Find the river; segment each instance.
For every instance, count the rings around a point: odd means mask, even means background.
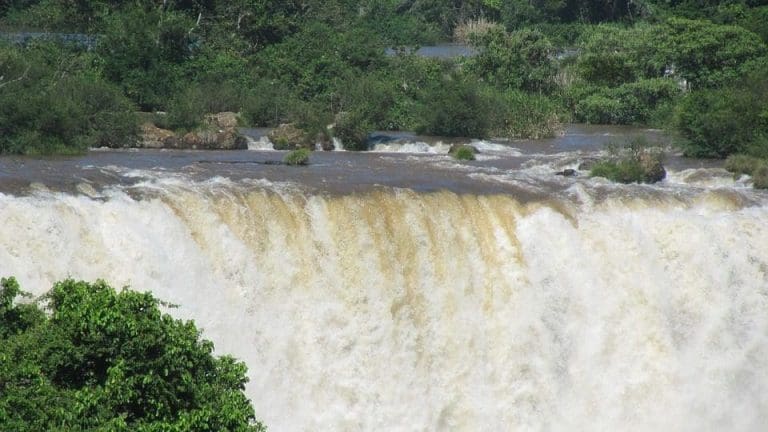
[[[220,152],[125,150],[95,150],[82,157],[39,159],[0,157],[0,274],[17,276],[24,289],[40,295],[60,278],[106,279],[116,286],[128,285],[180,306],[170,313],[195,320],[220,353],[233,354],[249,365],[248,393],[259,417],[274,431],[332,430],[443,431],[761,431],[768,420],[768,195],[731,176],[717,163],[668,155],[668,178],[657,185],[618,185],[580,173],[572,178],[553,174],[597,157],[606,143],[641,135],[661,144],[669,140],[658,131],[573,125],[559,138],[537,141],[472,141],[481,152],[475,162],[457,162],[447,156],[448,140],[402,135],[384,141],[371,152],[314,152],[308,167],[274,165],[285,153],[259,150]]]

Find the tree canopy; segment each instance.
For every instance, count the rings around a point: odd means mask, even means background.
[[[14,278],[0,281],[0,422],[5,430],[24,431],[191,431],[227,431],[250,432],[265,431],[264,426],[255,420],[254,410],[243,392],[247,381],[245,365],[228,356],[213,356],[213,343],[200,338],[201,333],[192,322],[177,320],[160,310],[161,303],[150,294],[126,290],[117,291],[102,281],[94,283],[66,280],[55,284],[49,293],[34,303],[17,302],[24,294]]]

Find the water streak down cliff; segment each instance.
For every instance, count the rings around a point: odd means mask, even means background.
[[[511,196],[417,192],[387,188],[358,194],[328,195],[268,187],[179,185],[167,185],[139,198],[116,188],[101,199],[56,192],[42,192],[24,196],[0,195],[0,274],[17,276],[26,288],[40,294],[62,277],[105,278],[116,285],[128,284],[181,306],[173,314],[196,320],[221,353],[231,353],[249,363],[249,391],[258,415],[273,431],[444,430],[485,431],[597,430],[756,431],[768,424],[768,208],[725,204],[717,195],[686,204],[673,199],[609,199],[594,205],[555,202],[521,203]]]

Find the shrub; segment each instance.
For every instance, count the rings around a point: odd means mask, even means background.
[[[138,122],[133,105],[112,85],[103,81],[84,65],[81,58],[51,46],[42,46],[21,50],[10,48],[0,50],[0,77],[7,77],[0,92],[0,153],[33,154],[70,154],[83,152],[90,147],[103,146],[118,147],[127,145],[138,136]],[[63,61],[74,63],[65,75],[58,69]]]
[[[340,140],[346,150],[360,151],[367,150],[367,138],[372,129],[369,122],[361,117],[360,113],[338,113],[333,129],[333,135]]]
[[[15,279],[0,279],[0,364],[0,420],[4,430],[228,430],[263,432],[264,426],[255,421],[253,408],[243,392],[247,378],[245,365],[228,356],[215,357],[213,343],[200,339],[200,331],[193,322],[174,319],[160,310],[161,302],[150,294],[124,290],[118,292],[103,282],[89,283],[70,280],[57,283],[44,298],[46,314],[37,304],[13,304],[22,293]]]
[[[470,19],[459,24],[453,29],[453,37],[454,41],[465,44],[470,43],[474,38],[478,38],[483,36],[492,30],[502,30],[502,26],[495,22],[489,20],[483,17],[475,19]]]
[[[310,154],[310,150],[305,148],[301,148],[296,150],[291,151],[284,157],[283,162],[288,165],[292,166],[307,165],[309,161]]]
[[[556,136],[562,129],[562,125],[560,109],[556,101],[546,96],[515,91],[510,91],[501,93],[493,89],[484,89],[489,102],[486,114],[490,122],[489,135],[513,139],[519,138],[538,139]]]
[[[285,86],[278,82],[262,80],[256,83],[243,99],[242,115],[248,125],[253,126],[275,127],[282,123],[286,123],[290,121],[290,114],[296,111],[296,105],[300,103],[297,97]]]
[[[173,97],[168,105],[167,114],[167,124],[171,129],[184,130],[191,130],[201,126],[205,115],[226,111],[239,112],[243,104],[243,90],[234,82],[211,83],[194,83]]]
[[[752,177],[753,183],[753,187],[757,189],[768,189],[768,163],[764,163],[758,167],[754,172]]]
[[[655,79],[647,79],[625,84],[615,88],[591,88],[592,92],[576,103],[575,108],[575,114],[577,121],[599,124],[630,124],[645,123],[656,117],[656,111],[668,107],[681,91],[675,82],[671,79],[657,78]]]
[[[725,162],[725,169],[737,175],[748,174],[746,175],[751,175],[764,163],[761,159],[746,155],[740,154],[738,155],[729,155]]]
[[[603,177],[615,182],[624,183],[639,183],[645,181],[645,174],[639,162],[634,160],[621,160],[617,161],[601,161],[594,164],[590,172],[590,176],[595,177]]]
[[[619,146],[611,143],[608,147],[610,159],[599,161],[593,165],[590,171],[590,177],[603,177],[615,182],[626,183],[653,183],[663,180],[667,175],[662,163],[663,154],[659,149],[652,146],[646,139],[641,137]]]
[[[700,157],[715,157],[722,158],[732,154],[751,154],[760,157],[768,152],[768,111],[765,107],[768,102],[768,71],[762,70],[726,88],[696,91],[689,94],[678,104],[673,121],[675,129],[683,139],[679,144],[686,155]]]
[[[640,79],[660,76],[664,69],[663,60],[660,64],[654,56],[657,49],[654,45],[654,39],[661,28],[657,26],[639,25],[629,28],[625,28],[612,25],[600,25],[586,28],[582,36],[582,41],[580,45],[581,52],[576,61],[577,69],[581,77],[588,83],[603,86],[614,87]]]
[[[473,73],[494,85],[508,89],[518,89],[532,91],[546,91],[553,88],[556,70],[554,60],[554,47],[544,34],[536,30],[520,30],[509,34],[496,28],[491,28],[485,33],[475,38],[475,43],[480,51],[478,55],[470,59],[467,63],[467,68]]]
[[[442,81],[439,86],[433,88],[422,97],[426,98],[423,103],[421,117],[422,122],[415,131],[422,134],[458,137],[471,137],[482,138],[487,136],[490,131],[490,123],[488,114],[489,102],[485,94],[481,93],[480,88],[476,83],[464,80],[460,75],[454,74]]]
[[[576,120],[594,124],[620,124],[627,116],[623,110],[625,108],[621,101],[614,97],[607,96],[600,94],[596,94],[588,96],[577,104],[574,115],[575,113]]]
[[[465,161],[470,161],[475,160],[475,151],[473,147],[465,145],[461,145],[453,153],[452,151],[452,155],[456,160]]]

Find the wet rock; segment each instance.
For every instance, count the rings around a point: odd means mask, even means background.
[[[248,148],[247,139],[242,135],[232,128],[218,133],[215,137],[215,148],[223,150],[243,150]]]
[[[562,171],[556,172],[555,175],[557,175],[567,177],[574,177],[578,175],[577,171],[575,169],[567,168],[569,169],[565,169]]]
[[[209,150],[232,150],[247,149],[247,139],[236,131],[232,129],[222,131],[218,132],[214,130],[206,130],[190,132],[184,135],[182,139],[182,148],[188,149]]]
[[[268,137],[273,144],[274,150],[294,150],[299,148],[310,147],[307,142],[306,136],[307,136],[306,132],[298,128],[293,124],[281,124],[280,126],[271,131],[268,135]]]
[[[333,151],[335,148],[333,141],[329,135],[325,133],[319,132],[315,137],[314,141],[317,147],[321,148],[324,151]]]
[[[238,121],[237,114],[233,112],[222,112],[214,114],[209,114],[205,116],[205,124],[212,128],[216,128],[222,130],[235,129],[238,125]]]
[[[655,183],[663,180],[666,176],[666,171],[663,166],[660,158],[652,154],[645,153],[640,155],[639,162],[644,174],[644,179],[646,183]]]
[[[172,131],[160,128],[151,123],[143,123],[141,127],[140,139],[137,146],[144,148],[179,148],[180,144],[180,141],[177,135]]]
[[[598,160],[599,159],[589,158],[591,159],[586,159],[581,162],[578,166],[577,169],[580,171],[590,171],[594,165]]]

